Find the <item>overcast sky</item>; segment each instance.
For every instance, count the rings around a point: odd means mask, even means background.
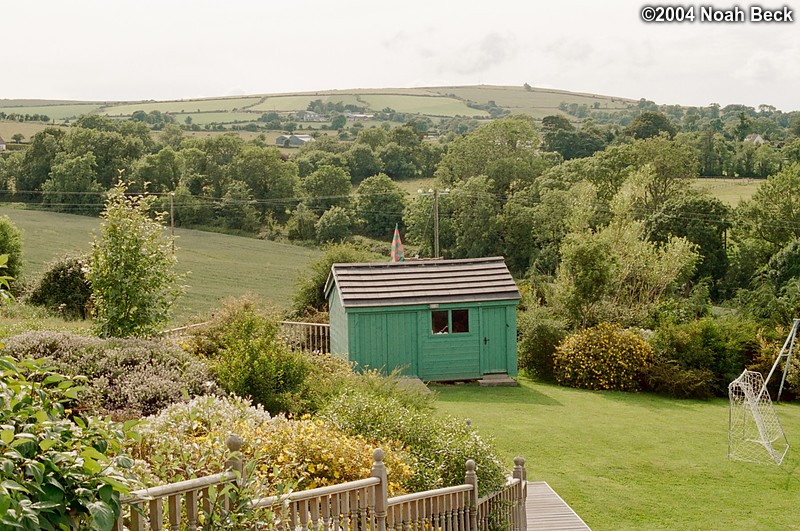
[[[621,0],[481,1],[406,0],[390,2],[378,0],[68,0],[21,0],[0,5],[0,32],[3,44],[0,66],[0,97],[93,100],[155,100],[333,89],[487,84],[536,86],[687,105],[744,103],[748,105],[771,104],[783,110],[800,110],[800,23],[695,23],[647,24],[640,19],[641,8],[653,2]],[[681,4],[729,8],[733,2]],[[737,3],[745,11],[751,4]]]

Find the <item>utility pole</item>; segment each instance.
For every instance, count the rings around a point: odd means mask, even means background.
[[[440,192],[439,190],[429,188],[427,192],[425,192],[421,189],[418,190],[418,194],[422,196],[432,196],[434,201],[433,211],[434,227],[434,258],[438,260],[439,256],[439,212],[438,214],[439,198],[440,195],[446,195],[450,192],[449,188],[445,188],[445,190]]]
[[[172,254],[175,255],[175,245],[174,222],[174,192],[170,192],[170,219],[171,227],[172,249]]]

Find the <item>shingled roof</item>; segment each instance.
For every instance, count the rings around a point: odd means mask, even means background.
[[[518,300],[520,296],[516,285],[508,270],[502,257],[454,260],[416,260],[401,262],[373,263],[338,263],[333,265],[325,286],[326,297],[335,284],[342,304],[345,308],[356,307],[393,306],[509,300]]]

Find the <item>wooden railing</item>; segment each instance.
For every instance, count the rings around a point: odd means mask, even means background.
[[[251,508],[266,508],[273,519],[265,525],[283,531],[336,531],[349,530],[370,531],[487,531],[500,528],[515,531],[526,531],[525,500],[527,490],[523,458],[516,458],[513,476],[499,492],[479,499],[475,461],[467,460],[465,484],[390,498],[383,450],[377,448],[373,454],[374,461],[370,478],[283,495],[260,498],[251,502]],[[155,531],[164,529],[163,500],[167,498],[169,529],[197,529],[200,506],[208,514],[210,502],[208,489],[210,485],[233,481],[241,477],[242,463],[236,458],[242,440],[232,435],[229,439],[234,458],[228,460],[226,473],[134,492],[122,502],[133,507],[117,523],[116,530],[122,530],[123,520],[129,529],[144,530],[146,526]],[[182,495],[186,505],[181,504]]]
[[[126,529],[136,531],[169,529],[174,530],[185,529],[189,531],[196,531],[200,523],[200,514],[207,515],[211,513],[213,504],[220,501],[227,506],[227,500],[212,500],[211,489],[217,488],[242,477],[243,465],[239,452],[242,445],[242,438],[231,434],[225,442],[231,455],[225,465],[225,472],[203,477],[135,491],[120,500],[129,509],[123,512],[115,523],[114,530],[119,531]],[[165,528],[165,515],[169,526]],[[164,505],[166,499],[166,512]]]
[[[322,323],[314,323],[287,321],[280,321],[280,336],[283,341],[294,350],[301,350],[316,353],[330,353],[330,325]]]

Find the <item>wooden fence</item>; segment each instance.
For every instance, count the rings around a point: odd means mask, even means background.
[[[294,350],[301,350],[316,353],[330,353],[330,324],[287,321],[280,321],[280,337],[288,346]]]
[[[335,485],[252,500],[250,508],[266,508],[272,516],[272,521],[263,523],[266,527],[283,531],[428,531],[488,531],[498,529],[526,531],[525,501],[527,496],[527,482],[523,458],[516,458],[513,474],[499,492],[478,499],[478,481],[473,460],[467,460],[465,482],[461,485],[389,498],[384,453],[380,448],[373,452],[374,464],[369,478]],[[238,451],[242,443],[240,437],[230,436],[226,443],[233,454],[226,464],[226,471],[212,476],[137,491],[122,500],[125,508],[114,530],[186,530],[207,529],[201,523],[211,510],[210,487],[241,480],[243,468]],[[164,499],[167,506],[166,517],[170,526],[165,528]]]
[[[315,353],[330,353],[330,325],[323,323],[315,323],[288,321],[279,321],[279,338],[293,350],[302,350]],[[166,330],[160,333],[165,337],[173,337],[193,329],[207,326],[211,321]]]

